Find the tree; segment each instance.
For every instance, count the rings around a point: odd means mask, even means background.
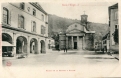
[[[115,29],[114,36],[114,41],[117,43],[119,43],[119,38],[118,40],[119,36],[118,33],[118,29]]]
[[[58,50],[59,48],[59,34],[55,34],[51,37],[54,39],[55,43],[55,49]]]

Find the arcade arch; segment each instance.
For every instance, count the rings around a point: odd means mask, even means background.
[[[17,36],[16,43],[16,54],[25,53],[27,53],[27,39],[23,36],[19,36],[18,38]]]
[[[38,44],[37,39],[33,38],[30,40],[30,53],[38,53]]]
[[[41,51],[39,52],[44,53],[45,53],[45,44],[44,40],[41,40],[40,43],[41,47]]]
[[[13,43],[12,38],[9,34],[5,33],[2,33],[2,56],[12,56],[8,54],[8,52],[12,52],[13,48],[12,41]]]
[[[6,41],[12,44],[12,37],[10,35],[6,33],[2,33],[2,41]]]

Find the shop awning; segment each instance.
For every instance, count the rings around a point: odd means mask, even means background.
[[[14,45],[9,43],[10,42],[4,41],[2,41],[2,46],[4,46],[8,47],[6,46],[11,47],[16,47]]]

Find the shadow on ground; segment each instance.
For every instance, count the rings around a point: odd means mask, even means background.
[[[102,55],[106,53],[102,52],[78,52],[74,51],[72,52],[66,52],[68,53],[64,52],[63,51],[62,55],[73,55],[71,54],[80,55]]]
[[[93,59],[115,59],[115,58],[103,57],[86,57],[84,58]]]
[[[75,54],[79,54],[79,52],[66,52],[68,53],[65,52],[61,54],[64,55],[68,55]]]

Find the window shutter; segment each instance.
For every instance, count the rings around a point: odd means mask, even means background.
[[[36,32],[36,25],[35,25],[35,32]],[[36,24],[36,23],[35,23]]]
[[[41,25],[40,27],[40,35],[41,33]]]
[[[44,25],[43,27],[43,35],[44,33]]]
[[[41,35],[42,33],[42,24],[41,26]]]
[[[2,14],[2,22],[4,22],[4,14],[3,16],[4,12],[4,6],[3,8],[2,11],[3,9]]]
[[[8,22],[11,26],[11,11],[9,11],[9,15],[8,20],[10,22]]]
[[[33,21],[31,21],[31,31],[33,31]]]
[[[42,30],[43,30],[41,25],[41,33],[42,35]]]
[[[46,31],[46,30],[45,26],[44,29],[44,35]]]
[[[20,28],[20,15],[18,13],[18,28]]]
[[[25,27],[25,18],[24,16],[23,23],[23,29],[27,29]]]

